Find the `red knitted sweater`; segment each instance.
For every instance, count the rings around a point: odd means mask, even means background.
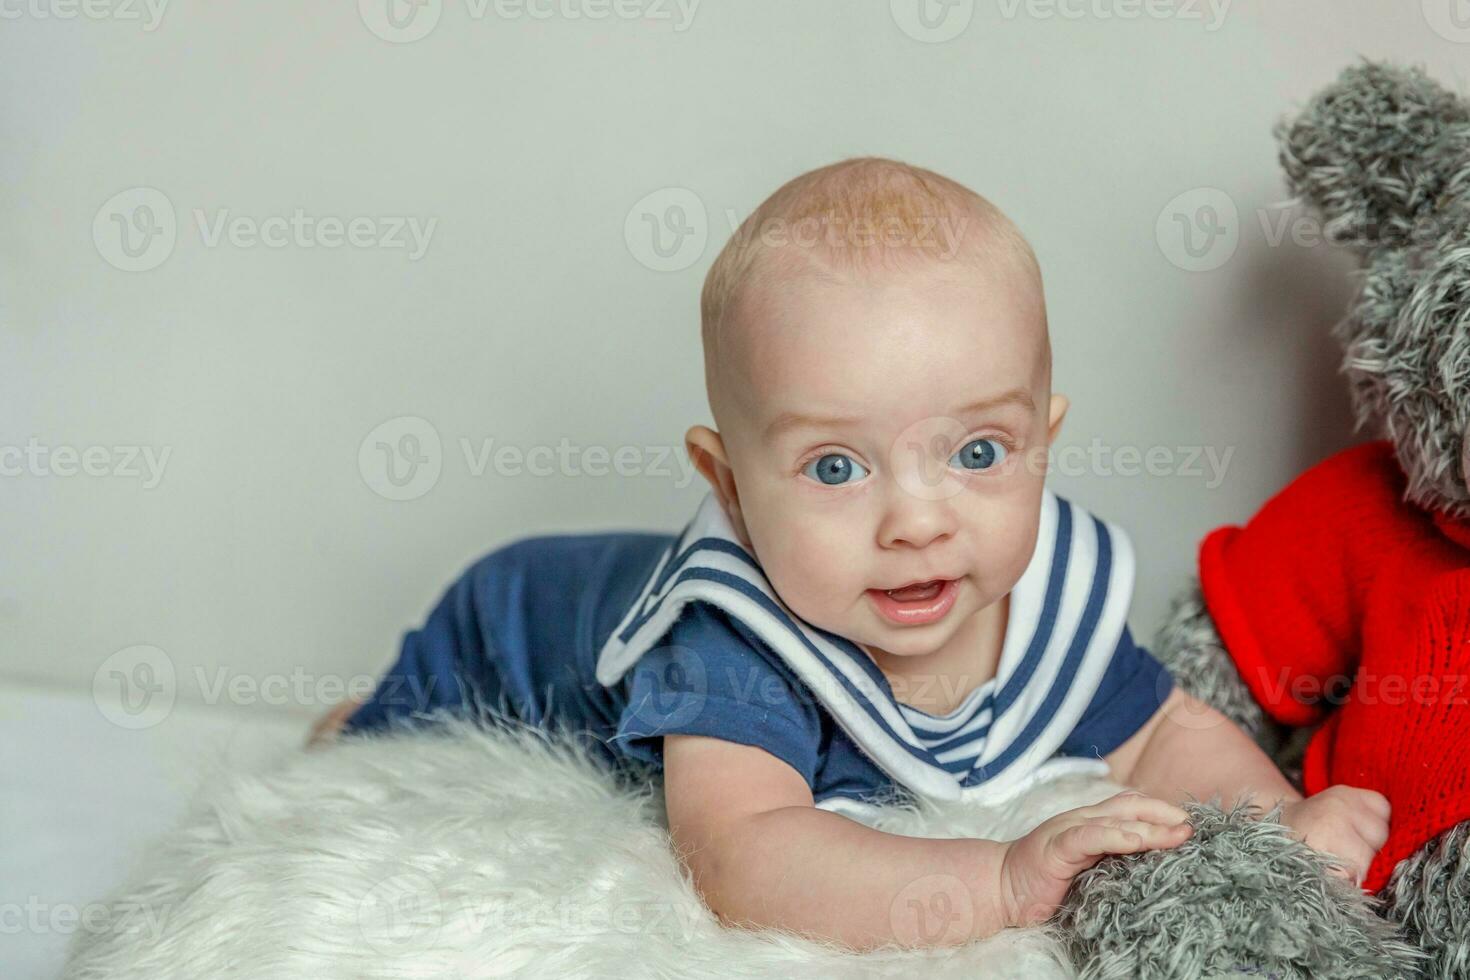
[[[1325,722],[1311,738],[1304,761],[1303,790],[1309,796],[1338,783],[1382,792],[1391,802],[1390,838],[1377,855],[1362,886],[1373,893],[1386,884],[1394,866],[1440,832],[1470,817],[1470,523],[1425,511],[1404,501],[1407,482],[1388,442],[1375,442],[1345,451],[1312,468],[1272,499],[1243,527],[1219,527],[1204,540],[1200,553],[1201,584],[1207,607],[1248,688],[1270,716],[1293,727]]]

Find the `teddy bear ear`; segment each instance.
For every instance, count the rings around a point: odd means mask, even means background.
[[[1362,287],[1349,317],[1338,326],[1338,337],[1346,342],[1345,372],[1349,379],[1359,423],[1381,422],[1409,476],[1409,498],[1427,508],[1470,517],[1470,199],[1465,199],[1435,215],[1443,221],[1440,237],[1430,244],[1373,252]]]
[[[1439,86],[1418,68],[1366,61],[1345,69],[1335,82],[1315,95],[1295,118],[1281,120],[1275,127],[1280,159],[1292,193],[1322,214],[1326,236],[1333,242],[1356,244],[1366,249],[1402,246],[1415,236],[1415,227],[1441,197],[1446,182],[1457,177],[1465,181],[1470,164],[1454,150],[1470,146],[1470,102]]]

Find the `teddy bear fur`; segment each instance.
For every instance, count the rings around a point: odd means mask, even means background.
[[[1357,251],[1365,270],[1354,305],[1334,331],[1345,350],[1344,364],[1359,426],[1390,440],[1407,480],[1407,504],[1463,518],[1469,514],[1470,428],[1470,102],[1433,82],[1419,69],[1366,62],[1348,68],[1297,115],[1276,127],[1281,162],[1294,195],[1321,216],[1328,240]],[[1470,978],[1470,821],[1443,832],[1397,866],[1377,905],[1398,931],[1365,956],[1396,963],[1383,976]],[[1301,752],[1312,730],[1290,730],[1273,721],[1252,698],[1211,619],[1196,580],[1178,596],[1154,649],[1184,690],[1212,705],[1247,731],[1299,786]],[[1149,902],[1157,879],[1136,883],[1137,875],[1167,870],[1172,858],[1162,857],[1124,867],[1112,859],[1078,880],[1070,916],[1092,921],[1113,910],[1133,925],[1141,914],[1133,899]],[[1301,897],[1314,873],[1303,866],[1284,872],[1272,885],[1291,900],[1293,920],[1313,936],[1331,935],[1334,918],[1346,909],[1321,893]],[[1235,917],[1231,902],[1198,905],[1187,918],[1189,928],[1217,928],[1225,946],[1250,923]],[[1169,971],[1174,944],[1138,942],[1127,964],[1136,976],[1186,975]],[[1259,947],[1242,954],[1243,972],[1297,976],[1295,964],[1280,973],[1273,954]],[[1095,961],[1111,936],[1089,940],[1088,929],[1076,928],[1077,956]],[[1422,954],[1414,961],[1397,956],[1400,935]],[[1306,976],[1368,975],[1317,968]]]

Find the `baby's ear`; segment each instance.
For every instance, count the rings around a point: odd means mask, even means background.
[[[691,460],[710,485],[727,518],[739,533],[744,536],[738,492],[723,440],[718,432],[703,425],[694,425],[686,432],[686,449]]]
[[[723,501],[724,488],[728,483],[732,483],[728,461],[722,438],[718,432],[703,425],[694,425],[685,433],[686,449],[691,461]]]
[[[1403,68],[1367,61],[1344,70],[1335,82],[1315,95],[1293,120],[1280,120],[1273,131],[1279,142],[1279,158],[1292,193],[1321,213],[1327,239],[1371,249],[1381,246],[1400,247],[1410,242],[1417,224],[1431,214],[1447,185],[1464,166],[1464,157],[1444,149],[1446,140],[1459,147],[1469,145],[1470,103],[1435,83],[1420,68]]]
[[[1067,411],[1070,405],[1069,399],[1065,395],[1059,394],[1052,394],[1049,411],[1049,443],[1055,443]]]
[[[693,463],[708,482],[740,542],[747,548],[753,550],[749,534],[745,526],[738,491],[723,439],[718,432],[704,425],[694,425],[686,432],[686,448]]]

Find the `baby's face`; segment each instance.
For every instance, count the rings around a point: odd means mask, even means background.
[[[789,278],[742,297],[725,348],[730,411],[721,434],[739,495],[738,523],[777,592],[796,615],[821,628],[893,655],[924,655],[939,650],[971,615],[1006,595],[1020,578],[1035,546],[1044,478],[1044,450],[1066,402],[1051,397],[1044,311],[1038,290],[1025,280],[1009,280],[954,261],[862,278]],[[917,582],[928,586],[891,594]]]

